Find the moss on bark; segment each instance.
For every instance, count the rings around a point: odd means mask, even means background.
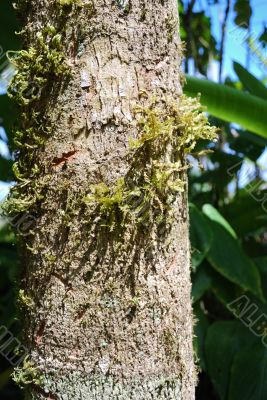
[[[30,353],[28,361],[43,379],[27,379],[27,398],[32,399],[157,399],[193,400],[195,376],[193,360],[187,199],[186,192],[186,154],[192,150],[197,138],[215,136],[195,101],[182,98],[180,63],[182,55],[182,48],[177,29],[178,21],[176,1],[116,2],[111,0],[59,2],[55,0],[27,0],[24,33],[25,47],[16,60],[19,70],[11,91],[22,107],[22,126],[17,135],[18,159],[15,169],[19,183],[10,199],[11,209],[34,214],[35,223],[28,235],[20,240],[23,265],[21,294],[31,293],[31,307],[25,307],[24,337]],[[40,93],[30,92],[30,99],[23,91],[30,87],[32,79],[42,85]],[[24,376],[25,372],[17,370],[17,376]]]

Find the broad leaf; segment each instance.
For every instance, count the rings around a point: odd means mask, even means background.
[[[219,212],[218,210],[214,208],[211,204],[205,204],[202,208],[202,210],[207,217],[211,220],[216,222],[223,226],[233,237],[233,238],[237,239],[237,236],[235,232],[231,226],[226,220]]]
[[[240,245],[222,225],[213,221],[209,221],[213,232],[213,239],[211,247],[208,253],[207,258],[212,267],[227,279],[243,288],[245,290],[250,291],[264,301],[261,286],[261,281],[259,272],[257,268],[250,258],[246,255]]]
[[[248,186],[247,189],[240,190],[238,196],[229,204],[224,207],[224,214],[229,221],[231,221],[232,226],[239,236],[245,236],[258,230],[258,229],[266,227],[266,212],[265,208],[267,207],[267,191],[262,191],[258,193],[254,190],[249,191]],[[251,183],[251,188],[258,186],[254,183]]]
[[[206,273],[210,277],[211,281],[211,290],[215,295],[220,302],[225,306],[227,306],[231,301],[239,296],[241,291],[242,291],[239,287],[231,282],[209,266],[207,266],[206,269]]]
[[[265,100],[267,100],[267,88],[255,77],[250,73],[242,66],[238,63],[234,61],[234,69],[238,77],[239,78],[243,85],[251,94],[261,98]]]
[[[200,300],[207,291],[212,292],[223,305],[227,307],[227,305],[240,295],[242,291],[239,287],[229,281],[211,267],[208,263],[204,261],[198,268],[196,272],[192,274],[192,292],[193,302]]]
[[[204,312],[199,303],[198,303],[194,305],[194,315],[196,322],[194,329],[195,336],[194,337],[194,349],[198,357],[199,363],[199,365],[202,370],[206,370],[205,351],[204,349],[207,330],[209,326],[209,322],[207,316]]]
[[[232,88],[203,79],[187,76],[187,83],[184,88],[185,93],[193,97],[201,93],[201,103],[208,107],[208,112],[217,117],[230,122],[234,122],[241,125],[242,127],[259,135],[267,139],[267,102],[260,98]]]
[[[190,237],[192,252],[192,267],[195,268],[202,262],[206,255],[211,245],[212,236],[210,227],[207,223],[205,216],[198,209],[195,205],[191,204],[189,208],[190,214]]]
[[[248,348],[245,348],[237,354],[232,365],[230,385],[229,396],[229,400],[267,400],[267,348],[259,341],[258,341]]]
[[[227,394],[230,380],[231,367],[235,356],[240,350],[248,345],[255,340],[249,330],[238,321],[218,321],[209,327],[207,334],[205,346],[205,357],[206,359],[208,372],[212,382],[219,396],[220,400],[228,400]],[[242,373],[243,367],[242,367],[240,372]]]
[[[243,156],[243,158],[248,158],[254,162],[260,157],[265,150],[267,144],[267,140],[250,132],[242,130],[236,129],[235,128],[235,132],[238,133],[238,136],[234,135],[231,133],[227,135],[227,140],[231,149],[235,151],[238,154]]]
[[[253,259],[253,260],[255,264],[258,268],[260,272],[262,283],[262,287],[265,298],[267,299],[267,256],[263,257],[258,257]]]
[[[212,280],[210,276],[209,271],[207,271],[206,265],[200,265],[196,272],[192,276],[192,293],[193,301],[195,302],[199,300],[207,290],[211,289],[212,285]]]

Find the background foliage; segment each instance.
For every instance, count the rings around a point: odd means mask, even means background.
[[[192,259],[192,294],[196,321],[195,328],[195,348],[200,372],[196,399],[243,400],[267,400],[267,385],[265,378],[267,371],[267,349],[261,341],[261,336],[253,334],[227,306],[239,297],[245,294],[251,303],[257,305],[259,311],[254,316],[254,321],[263,313],[267,314],[267,186],[264,172],[258,160],[266,158],[267,132],[267,91],[264,80],[259,80],[249,72],[250,58],[254,53],[265,70],[266,62],[263,53],[267,43],[267,30],[266,25],[256,38],[251,35],[253,28],[251,21],[254,6],[247,0],[211,0],[207,3],[196,0],[179,1],[182,39],[186,42],[186,57],[183,68],[188,75],[185,91],[192,96],[202,93],[202,100],[211,115],[211,122],[220,128],[220,135],[217,144],[198,143],[198,162],[191,160],[194,164],[189,176]],[[5,324],[18,338],[20,329],[15,303],[17,291],[16,284],[19,273],[14,235],[3,217],[0,221],[0,326]],[[0,132],[0,198],[4,192],[5,183],[12,183],[12,128],[16,113],[12,108],[3,86],[0,93],[0,112],[2,128]],[[19,38],[14,32],[19,29],[10,0],[2,0],[0,6],[0,72],[2,79],[8,68],[5,51],[19,48]],[[228,56],[225,50],[225,35],[229,19],[246,33],[247,65],[233,64],[235,76],[227,77],[224,72],[224,63]],[[0,397],[4,400],[20,399],[22,395],[9,378],[12,371],[7,361],[0,355]],[[220,4],[223,12],[219,27],[219,34],[215,38],[213,26],[219,24],[211,16],[210,9]],[[210,65],[216,65],[218,72],[217,83],[199,80],[199,76],[208,78]],[[207,148],[214,152],[205,153]]]

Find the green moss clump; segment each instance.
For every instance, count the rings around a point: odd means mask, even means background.
[[[21,306],[26,308],[29,309],[33,308],[34,304],[34,302],[32,298],[28,295],[26,295],[25,290],[21,289],[19,291],[18,297],[18,301]]]
[[[28,148],[29,150],[33,150],[38,148],[45,143],[45,137],[44,135],[40,136],[40,132],[34,126],[31,127],[23,129],[16,130],[14,140],[14,144],[17,149]]]
[[[189,154],[194,148],[199,139],[207,139],[212,141],[216,139],[216,128],[210,125],[198,98],[192,98],[182,95],[176,103],[173,99],[163,98],[161,107],[158,105],[155,97],[147,107],[138,106],[135,108],[138,122],[138,126],[140,134],[138,138],[130,141],[130,146],[135,149],[142,148],[148,141],[154,141],[154,146],[164,148],[168,142],[173,146],[174,151],[182,151]]]
[[[103,217],[101,221],[102,226],[108,226],[111,231],[113,231],[115,227],[118,220],[122,223],[126,215],[127,208],[124,201],[126,188],[124,178],[120,178],[116,183],[112,189],[111,189],[106,185],[102,182],[98,184],[91,186],[90,192],[84,199],[85,204],[91,207],[94,206],[99,207],[100,215]]]
[[[43,380],[42,376],[39,370],[35,367],[33,362],[29,360],[29,359],[28,355],[24,360],[22,367],[16,367],[12,375],[13,380],[19,387],[23,389],[26,386],[33,384],[39,386],[42,384]]]
[[[170,99],[164,97],[159,101],[154,97],[147,106],[137,106],[135,110],[138,135],[129,141],[129,148],[131,160],[131,164],[126,176],[119,179],[113,187],[108,187],[103,182],[90,187],[90,192],[85,199],[85,203],[91,207],[93,203],[98,210],[102,226],[107,226],[112,231],[117,227],[138,226],[148,230],[154,225],[169,224],[172,215],[173,205],[178,193],[184,191],[186,181],[184,172],[188,167],[186,160],[186,154],[191,153],[199,139],[216,140],[216,128],[210,126],[201,106],[199,100],[181,96],[177,103]]]
[[[9,52],[10,61],[15,65],[17,71],[9,86],[8,93],[11,98],[15,100],[20,107],[20,128],[15,131],[14,138],[14,142],[17,152],[17,160],[13,168],[14,175],[18,183],[11,191],[10,195],[4,206],[5,212],[10,215],[27,211],[39,200],[43,198],[42,191],[46,183],[46,178],[39,179],[42,167],[36,164],[37,153],[51,133],[52,130],[51,123],[48,116],[43,116],[43,110],[47,101],[44,94],[45,91],[52,90],[56,93],[57,81],[61,84],[62,78],[70,76],[70,68],[66,63],[63,48],[63,40],[61,34],[57,33],[53,26],[49,25],[39,32],[35,38],[35,45],[26,50],[22,50],[18,52]]]
[[[28,179],[25,177],[23,181],[19,183],[11,189],[11,193],[6,201],[2,205],[1,209],[5,215],[12,217],[25,212],[29,210],[35,206],[37,202],[43,200],[43,191],[48,182],[49,182],[50,176],[48,175],[42,178],[35,177],[33,171],[32,176],[30,171]],[[19,176],[22,176],[20,172],[18,172]],[[19,232],[16,233],[19,234]]]
[[[60,10],[60,15],[65,15],[66,12],[73,11],[77,11],[81,9],[82,8],[89,11],[89,12],[93,12],[95,9],[93,0],[56,0],[58,6]]]
[[[77,2],[80,2],[76,0],[57,0],[57,3],[61,6],[66,6],[71,5]]]
[[[14,64],[17,69],[17,71],[9,87],[8,92],[11,98],[13,98],[20,106],[26,106],[33,101],[39,100],[42,94],[43,90],[47,85],[52,76],[56,78],[70,73],[70,69],[66,64],[64,54],[62,50],[62,38],[60,34],[58,34],[53,26],[48,26],[37,34],[36,43],[35,47],[31,47],[27,50],[22,50],[18,52],[10,52],[8,53],[10,61]]]

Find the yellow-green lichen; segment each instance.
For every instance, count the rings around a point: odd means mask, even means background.
[[[60,6],[64,6],[71,5],[75,3],[80,3],[80,1],[78,0],[57,0],[57,2]]]
[[[22,367],[16,367],[12,375],[13,381],[21,388],[25,388],[25,386],[31,385],[33,384],[39,386],[43,383],[43,378],[38,368],[36,368],[34,364],[29,358],[29,356],[27,356],[24,360]]]
[[[33,308],[34,304],[34,302],[32,298],[24,292],[26,291],[22,289],[19,290],[18,299],[18,303],[23,307],[25,307],[29,309]]]
[[[45,253],[44,256],[47,260],[53,263],[57,260],[57,257],[54,255],[49,253]]]
[[[136,307],[138,307],[140,303],[141,298],[137,293],[137,295],[131,298],[130,300],[130,304]]]
[[[78,10],[81,8],[88,10],[91,12],[94,11],[94,1],[92,0],[56,0],[57,4],[59,7],[61,11],[61,15],[65,13],[63,12],[66,10]]]

